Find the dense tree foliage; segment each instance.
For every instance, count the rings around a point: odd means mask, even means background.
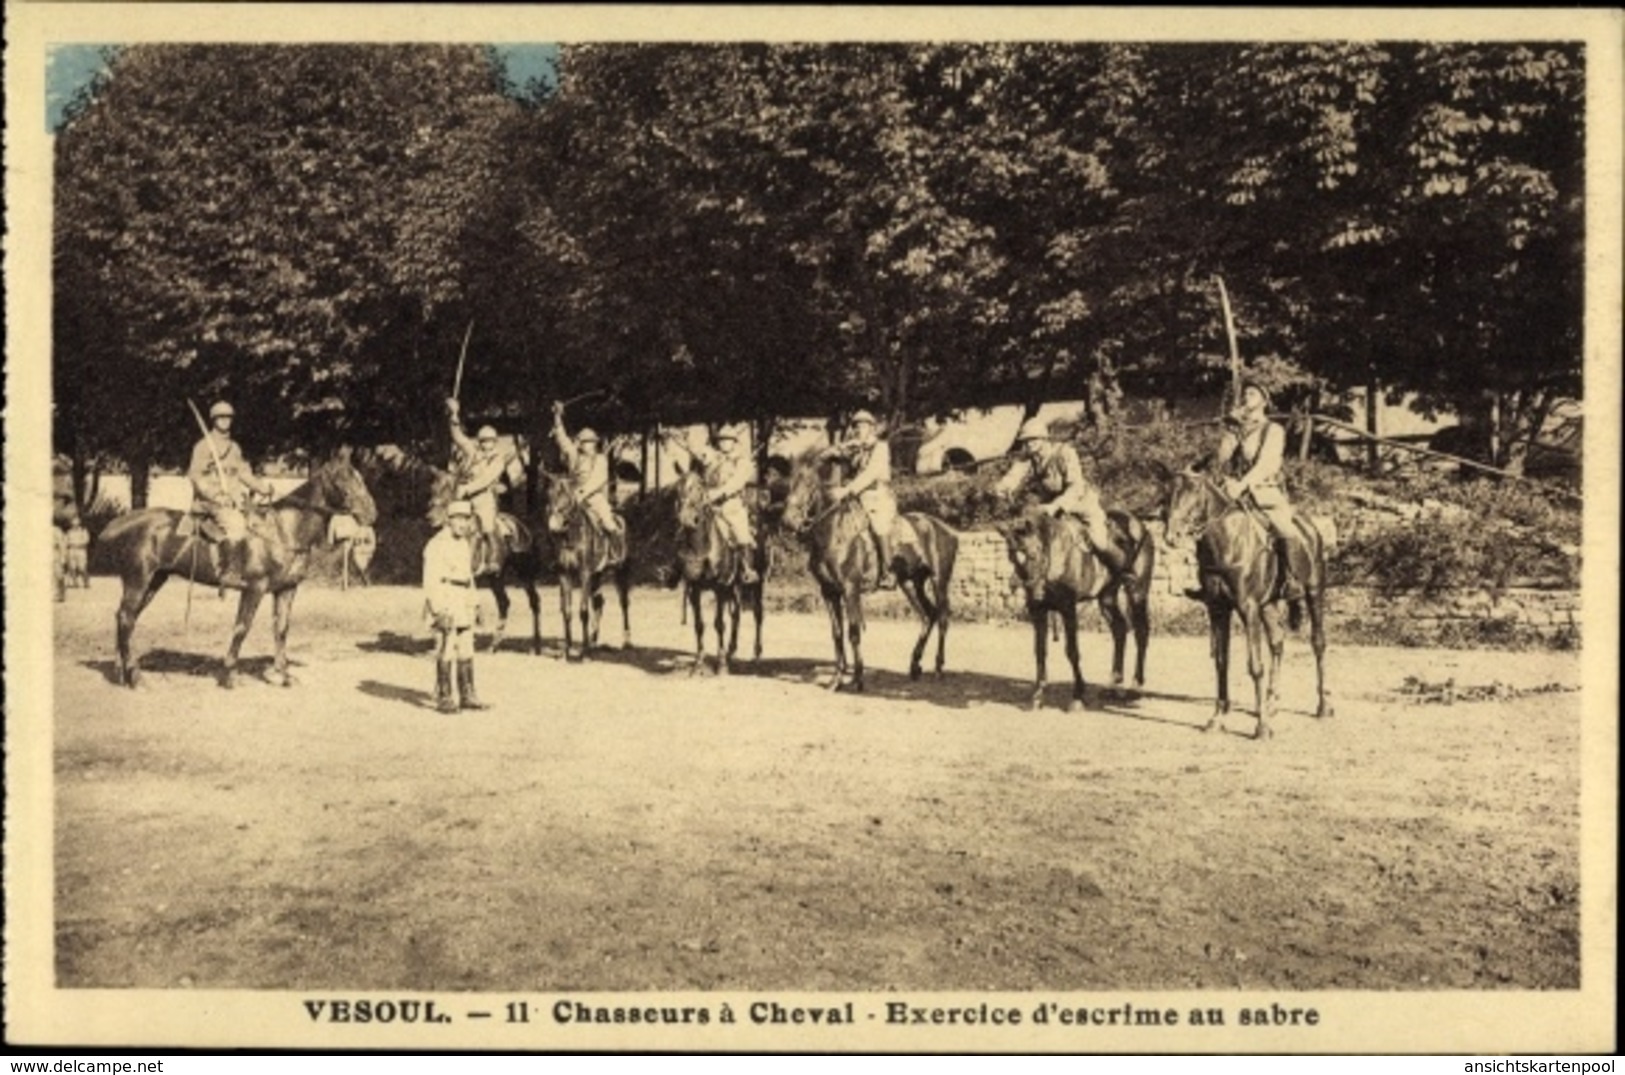
[[[1064,45],[1060,44],[565,46],[556,80],[517,101],[487,52],[476,48],[149,46],[124,48],[58,136],[55,337],[59,448],[79,456],[176,459],[191,434],[181,400],[227,391],[248,413],[244,432],[261,450],[318,449],[344,439],[431,442],[461,339],[472,324],[466,409],[538,433],[547,399],[604,388],[577,416],[622,432],[687,421],[754,421],[878,408],[897,426],[969,406],[1083,397],[1108,422],[1124,391],[1174,396],[1223,384],[1229,354],[1213,281],[1227,280],[1248,364],[1285,390],[1376,386],[1489,417],[1499,459],[1514,463],[1557,399],[1580,394],[1584,58],[1577,46],[1440,44]]]

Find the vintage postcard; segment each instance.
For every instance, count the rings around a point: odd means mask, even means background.
[[[17,3],[6,8],[5,1031],[9,1045],[151,1048],[1272,1053],[1596,1053],[1616,1048],[1622,22],[1619,11],[441,7]]]

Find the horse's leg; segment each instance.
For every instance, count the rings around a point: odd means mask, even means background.
[[[862,603],[862,582],[860,577],[849,583],[846,593],[848,636],[852,650],[853,690],[861,693],[864,689],[864,666],[861,651],[861,642],[864,626]]]
[[[623,634],[622,649],[627,650],[633,648],[630,629],[629,604],[630,586],[630,568],[628,563],[624,561],[615,568],[615,581],[618,599],[623,619]]]
[[[499,650],[504,637],[511,605],[501,575],[491,575],[487,584],[494,598],[497,610],[497,621],[494,628],[490,645],[490,652],[494,653]]]
[[[753,614],[755,627],[753,663],[760,661],[763,651],[764,587],[764,583],[758,582],[750,587],[750,606]]]
[[[1285,627],[1283,620],[1283,607],[1278,603],[1271,603],[1259,609],[1268,651],[1265,696],[1272,712],[1278,708],[1280,695],[1279,683],[1280,669],[1284,653]]]
[[[697,586],[687,586],[685,590],[685,605],[693,625],[695,640],[694,658],[690,671],[691,676],[698,675],[704,666],[704,646],[705,624],[702,611],[702,589]]]
[[[829,616],[836,661],[835,673],[827,689],[839,691],[846,668],[844,608],[842,595],[838,592],[832,593],[826,589],[824,596]]]
[[[1119,603],[1123,598],[1121,589],[1109,589],[1098,599],[1098,605],[1110,631],[1113,644],[1112,671],[1112,684],[1114,688],[1122,687],[1124,680],[1124,669],[1128,631],[1128,621]]]
[[[1269,720],[1270,699],[1266,689],[1264,612],[1261,606],[1255,603],[1242,616],[1246,637],[1248,657],[1248,672],[1254,683],[1257,724],[1254,735],[1254,739],[1266,739],[1272,735]]]
[[[717,671],[719,676],[725,676],[729,673],[728,663],[731,649],[728,640],[728,617],[730,602],[729,594],[721,588],[715,592],[714,628],[717,641]]]
[[[900,586],[917,616],[921,619],[921,630],[912,652],[909,669],[910,680],[918,680],[922,674],[922,657],[930,636],[936,616],[936,609],[925,592],[923,580],[918,578],[904,578]]]
[[[1230,649],[1231,619],[1231,609],[1226,603],[1214,601],[1207,605],[1210,623],[1210,649],[1215,668],[1217,684],[1217,696],[1213,713],[1203,730],[1208,733],[1218,727],[1221,717],[1229,711],[1230,703],[1228,696],[1228,669]]]
[[[1073,674],[1073,688],[1072,697],[1068,708],[1069,712],[1076,712],[1086,707],[1084,678],[1081,669],[1081,657],[1079,645],[1077,604],[1069,604],[1059,611],[1065,634],[1066,654]]]
[[[729,635],[727,650],[727,655],[730,661],[736,659],[740,624],[742,617],[742,599],[739,585],[728,587]]]
[[[1143,689],[1145,682],[1145,666],[1149,644],[1150,632],[1149,601],[1145,585],[1129,597],[1131,621],[1136,644],[1136,659],[1134,685],[1136,690]]]
[[[542,631],[541,626],[540,597],[534,577],[527,575],[524,582],[524,587],[531,612],[533,629],[532,636],[532,654],[539,656],[542,652]]]
[[[286,643],[291,623],[291,613],[297,588],[290,588],[273,593],[273,625],[275,644],[274,671],[284,687],[293,686],[294,680],[289,671],[289,664],[286,653]]]
[[[939,678],[945,673],[945,641],[950,619],[950,607],[946,581],[942,574],[933,574],[932,581],[936,602],[937,647],[935,665],[935,673]]]
[[[119,663],[118,674],[120,684],[133,688],[138,684],[138,662],[131,657],[131,642],[135,625],[139,617],[167,579],[167,573],[156,572],[144,580],[126,578],[124,592],[116,618],[116,632]]]
[[[571,659],[574,646],[573,613],[573,588],[571,576],[567,571],[560,574],[559,585],[560,613],[563,624],[564,645],[563,656],[566,660]]]
[[[1316,714],[1317,718],[1328,718],[1334,716],[1334,710],[1326,683],[1325,668],[1326,637],[1324,628],[1325,590],[1311,590],[1307,589],[1305,599],[1310,620],[1310,640],[1316,663],[1317,693],[1318,700]]]
[[[598,610],[602,608],[602,596],[593,587],[594,580],[590,572],[585,572],[577,581],[579,585],[579,617],[582,635],[580,654],[582,660],[588,659],[597,639]]]
[[[241,646],[251,626],[259,604],[264,594],[263,590],[250,586],[242,591],[239,602],[239,607],[230,643],[224,661],[221,686],[228,689],[236,686],[236,668]]]
[[[1047,650],[1049,641],[1050,613],[1048,607],[1032,603],[1029,607],[1029,614],[1034,630],[1035,678],[1033,691],[1030,701],[1030,709],[1035,711],[1042,708],[1046,679]]]

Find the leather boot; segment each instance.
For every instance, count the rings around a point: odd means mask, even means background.
[[[449,714],[458,712],[458,705],[453,695],[452,680],[452,662],[440,659],[437,663],[436,696],[436,708],[441,713]]]
[[[889,536],[883,536],[876,533],[875,540],[880,563],[877,584],[878,589],[887,590],[896,588],[896,581],[892,568],[894,552]]]
[[[219,589],[222,597],[228,588],[241,588],[246,586],[246,565],[248,557],[247,539],[237,540],[225,539],[220,542],[220,556]]]
[[[737,547],[736,552],[740,559],[739,582],[744,585],[754,585],[760,581],[760,576],[754,566],[755,550],[748,547]]]
[[[1274,540],[1280,573],[1280,596],[1287,601],[1301,600],[1304,596],[1303,584],[1297,578],[1292,567],[1290,538],[1278,537]]]
[[[461,699],[460,706],[462,710],[484,710],[490,707],[479,700],[475,691],[473,667],[473,659],[460,659],[457,663],[457,678],[459,691]]]

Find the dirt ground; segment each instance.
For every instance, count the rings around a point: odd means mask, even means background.
[[[474,990],[1295,988],[1434,989],[1576,988],[1579,983],[1579,656],[1572,654],[1334,648],[1335,719],[1313,720],[1313,663],[1302,640],[1290,642],[1276,738],[1254,743],[1246,712],[1204,737],[1213,679],[1205,639],[1154,637],[1147,693],[1088,712],[1028,711],[1031,634],[1017,625],[965,625],[950,633],[948,677],[911,684],[903,673],[914,629],[901,621],[871,623],[869,692],[833,695],[820,688],[832,666],[827,621],[814,614],[772,614],[761,667],[726,678],[687,675],[692,639],[669,592],[635,593],[632,649],[578,665],[559,660],[556,599],[546,597],[546,656],[506,649],[477,663],[488,712],[445,717],[429,708],[433,669],[412,589],[306,590],[297,599],[291,649],[299,684],[285,689],[252,675],[233,693],[212,681],[235,604],[196,590],[187,627],[178,583],[150,607],[137,635],[149,675],[135,692],[112,685],[114,581],[99,578],[55,609],[56,969],[61,987]],[[1425,705],[1403,691],[1406,677],[1510,688],[1487,700]],[[268,607],[244,649],[250,674],[270,664]],[[1107,640],[1098,631],[1084,638],[1085,676],[1101,679]]]

